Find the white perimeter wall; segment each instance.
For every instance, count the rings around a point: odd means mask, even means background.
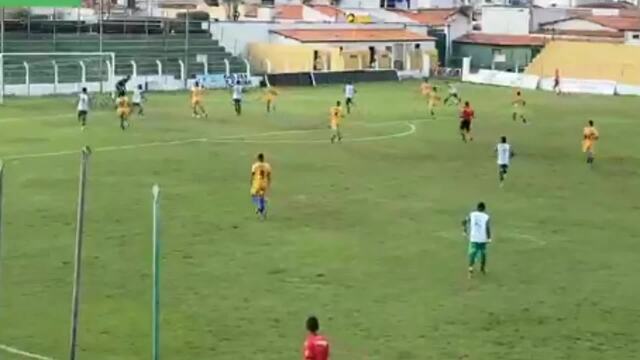
[[[236,22],[211,22],[211,31],[213,38],[218,40],[227,50],[233,54],[245,57],[248,44],[254,42],[269,42],[269,29],[274,25],[271,23],[245,22],[240,23]]]
[[[375,9],[380,8],[380,0],[341,0],[339,7],[347,9],[351,8],[362,9]]]
[[[463,5],[462,1],[458,0],[412,0],[410,6],[411,4],[411,9],[417,9],[438,8],[453,8]]]
[[[535,6],[538,6],[542,8],[550,8],[554,7],[559,8],[566,8],[573,7],[574,0],[534,0],[533,2]]]
[[[529,33],[529,23],[530,17],[529,10],[525,8],[493,7],[484,7],[482,10],[482,32],[493,34],[504,34],[521,35]]]
[[[570,16],[566,8],[533,8],[533,26],[534,30],[540,29],[540,24],[543,23],[561,20],[566,18]]]

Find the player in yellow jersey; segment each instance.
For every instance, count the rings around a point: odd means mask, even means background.
[[[120,126],[123,131],[129,127],[128,119],[130,112],[130,106],[129,101],[127,95],[121,96],[116,100],[116,109],[117,115],[120,120]]]
[[[512,101],[512,105],[513,109],[512,114],[512,120],[515,121],[519,119],[525,124],[528,123],[524,113],[524,109],[526,105],[526,101],[525,101],[521,91],[517,90],[514,97]]]
[[[271,176],[272,172],[270,164],[265,161],[264,154],[260,153],[257,156],[257,161],[252,165],[250,182],[251,186],[250,192],[253,202],[256,207],[256,213],[263,219],[265,219],[267,211],[266,206],[266,194],[271,184]]]
[[[341,143],[342,138],[342,134],[340,129],[343,116],[343,112],[341,102],[337,101],[335,106],[330,108],[330,126],[332,133],[330,140],[333,144],[336,140]]]
[[[207,119],[208,115],[203,105],[204,91],[204,87],[196,81],[193,86],[191,90],[191,97],[192,117],[198,117],[203,116]]]
[[[276,106],[275,105],[277,98],[279,94],[278,90],[273,87],[268,87],[265,91],[264,95],[264,99],[266,104],[266,109],[268,113],[276,110]]]
[[[428,108],[429,112],[432,117],[435,117],[435,109],[439,103],[440,103],[441,99],[437,92],[437,87],[433,87],[428,96]]]
[[[432,86],[429,82],[427,78],[425,78],[420,86],[421,95],[425,97],[428,97],[431,92],[432,88]]]
[[[593,120],[589,120],[587,126],[583,130],[582,151],[587,154],[587,163],[592,167],[594,162],[595,146],[596,143],[599,139],[599,131],[595,128]]]

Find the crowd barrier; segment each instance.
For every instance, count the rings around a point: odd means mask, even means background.
[[[480,69],[478,73],[472,74],[470,73],[463,76],[463,81],[481,84],[487,84],[501,86],[516,87],[526,89],[536,89],[540,80],[540,77],[533,75],[514,73],[501,71]]]
[[[615,94],[616,86],[616,81],[583,79],[561,78],[560,81],[560,90],[565,93],[583,93],[590,94],[613,95]],[[554,78],[543,78],[540,82],[540,89],[549,91],[553,91],[555,81]]]
[[[343,84],[347,82],[356,82],[360,83],[365,82],[394,81],[399,81],[398,71],[393,70],[356,70],[352,71],[316,72],[281,73],[277,74],[267,74],[266,78],[270,86],[312,86],[328,84]]]
[[[378,70],[376,71],[352,71],[330,72],[317,72],[313,74],[316,85],[327,84],[343,84],[350,81],[359,83],[362,82],[395,81],[399,81],[398,73],[394,70]]]
[[[300,72],[298,73],[290,73],[270,74],[266,75],[267,81],[269,85],[274,86],[313,86],[314,84],[313,79],[310,72]]]
[[[640,86],[635,85],[617,84],[616,87],[616,94],[623,95],[633,95],[640,96]]]
[[[482,69],[475,73],[468,72],[463,74],[463,81],[472,83],[511,87],[526,89],[538,89],[548,91],[554,91],[555,78],[541,78],[535,75],[522,74],[493,70],[486,70]],[[640,86],[621,84],[614,81],[589,79],[560,78],[560,90],[565,93],[577,93],[607,95],[635,95],[640,96]]]

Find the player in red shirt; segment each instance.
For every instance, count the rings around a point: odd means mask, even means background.
[[[304,360],[329,360],[329,344],[326,338],[318,334],[319,326],[319,320],[314,316],[310,316],[306,322],[306,327],[309,333],[304,343]]]
[[[460,115],[461,120],[460,123],[460,133],[463,141],[465,142],[474,140],[471,134],[471,123],[475,116],[475,112],[468,101],[466,101]]]

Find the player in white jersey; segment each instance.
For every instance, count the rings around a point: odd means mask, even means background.
[[[347,111],[347,114],[350,114],[351,108],[354,104],[354,99],[356,91],[353,82],[349,81],[345,86],[345,103]]]
[[[132,101],[132,110],[137,109],[138,111],[138,115],[140,116],[144,116],[144,113],[143,102],[145,99],[143,87],[140,83],[134,90],[133,92]]]
[[[449,100],[453,99],[454,100],[456,105],[461,104],[462,100],[459,95],[457,88],[454,84],[450,83],[448,83],[448,94],[444,101],[444,105],[448,104]]]
[[[235,85],[233,86],[232,91],[232,97],[236,114],[236,115],[240,116],[242,111],[242,106],[243,88],[240,82],[241,81],[237,81]]]
[[[77,118],[81,125],[82,130],[85,129],[89,107],[90,100],[86,88],[82,88],[82,90],[78,97],[77,106]]]
[[[479,202],[476,210],[471,212],[463,222],[464,233],[468,237],[469,243],[469,265],[468,272],[470,278],[473,274],[475,262],[479,256],[480,259],[480,270],[483,274],[486,273],[487,253],[487,244],[491,242],[490,216],[486,212],[486,207],[484,202]]]
[[[503,186],[507,174],[511,159],[515,154],[507,140],[506,136],[502,136],[499,143],[497,144],[495,149],[497,157],[498,173],[500,186]]]

